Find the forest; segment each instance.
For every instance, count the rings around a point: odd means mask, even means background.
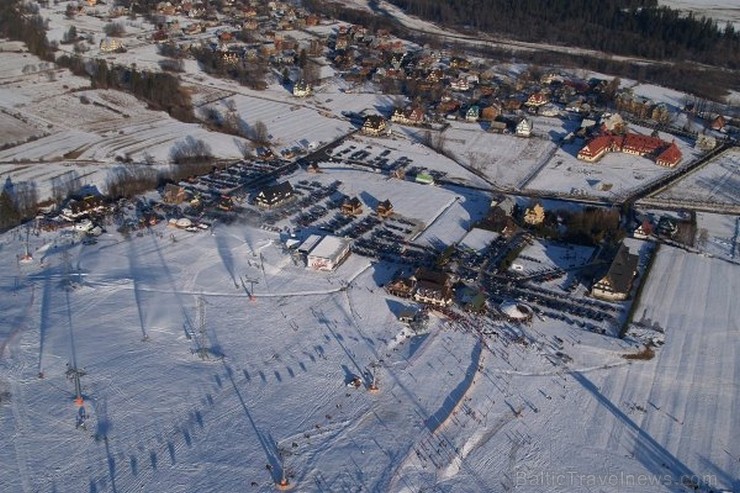
[[[689,60],[731,69],[740,68],[740,33],[736,32],[731,24],[720,27],[712,19],[683,14],[667,7],[658,7],[655,0],[551,0],[388,0],[408,13],[436,23],[468,30],[487,32],[496,35],[502,35],[524,41],[550,43],[599,50],[618,55],[641,57],[660,60]]]

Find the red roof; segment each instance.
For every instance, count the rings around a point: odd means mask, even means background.
[[[649,136],[631,133],[627,133],[625,136],[622,148],[624,150],[635,152],[642,154],[649,154],[655,152],[667,143],[656,137]]]
[[[601,154],[611,146],[613,141],[613,137],[606,135],[600,135],[588,142],[578,153],[579,157],[590,157],[592,158]]]
[[[664,151],[660,153],[656,160],[657,164],[674,166],[680,162],[682,158],[682,153],[674,141]]]

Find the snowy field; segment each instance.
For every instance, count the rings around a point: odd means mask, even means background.
[[[526,182],[529,177],[548,161],[556,147],[549,136],[528,139],[507,135],[492,134],[485,132],[478,123],[454,123],[444,133],[445,148],[451,152],[463,163],[482,172],[490,182],[502,189],[521,189],[521,184]]]
[[[672,169],[659,166],[650,159],[623,153],[608,153],[595,163],[578,160],[576,156],[585,143],[581,139],[572,144],[565,144],[558,148],[546,164],[526,186],[528,191],[538,191],[579,196],[607,198],[621,200],[630,193],[673,171]],[[691,143],[678,139],[674,140],[684,155],[679,167],[684,166],[699,157],[700,153]],[[674,137],[661,132],[660,138],[667,142],[673,141]],[[650,134],[645,128],[631,127],[635,131],[642,134]]]
[[[655,196],[659,199],[706,203],[715,204],[740,205],[740,149],[733,147],[712,160],[700,169],[678,181],[670,187]]]
[[[710,17],[716,21],[720,29],[724,29],[726,22],[732,23],[736,31],[740,28],[740,8],[735,0],[661,0],[657,3],[687,12],[693,12],[696,17],[705,16]]]
[[[723,215],[697,212],[697,246],[700,250],[716,257],[722,258],[736,262],[740,261],[740,247],[738,243],[740,240],[740,216]]]
[[[638,350],[630,343],[585,332],[561,321],[536,319],[529,328],[482,320],[443,321],[432,314],[427,334],[411,337],[396,319],[409,302],[387,296],[377,285],[387,282],[396,267],[352,256],[334,273],[310,272],[283,253],[274,234],[249,227],[220,225],[214,235],[185,233],[161,226],[127,241],[115,234],[103,236],[97,245],[70,244],[71,236],[52,232],[31,238],[32,264],[16,266],[14,255],[23,251],[23,235],[7,234],[0,239],[3,253],[0,390],[6,392],[0,405],[0,432],[8,440],[0,452],[0,479],[6,491],[273,491],[284,467],[297,491],[497,491],[586,492],[594,489],[581,478],[565,484],[552,484],[541,472],[607,477],[620,473],[658,478],[659,483],[644,491],[677,492],[681,476],[701,476],[714,487],[738,487],[733,470],[740,453],[732,409],[738,406],[735,309],[732,299],[739,277],[723,263],[664,248],[654,267],[637,318],[667,329],[666,344],[652,361],[629,362],[620,356]],[[73,361],[87,372],[81,379],[87,417],[84,428],[77,428],[72,382],[65,377],[66,364]],[[369,393],[367,371],[375,371],[380,391]],[[359,390],[344,385],[353,374],[365,378]],[[255,279],[252,302],[239,278]],[[193,351],[207,347],[212,355],[203,361]]]

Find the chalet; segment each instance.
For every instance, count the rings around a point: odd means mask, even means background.
[[[648,239],[652,234],[654,229],[652,224],[649,220],[645,219],[635,230],[633,233],[633,237],[639,239]]]
[[[386,120],[382,116],[378,115],[370,115],[365,117],[361,131],[363,134],[373,136],[378,136],[388,132],[389,130]]]
[[[522,118],[516,126],[516,135],[522,137],[530,137],[532,134],[533,126],[531,120],[526,118]]]
[[[310,95],[312,91],[312,86],[302,79],[293,85],[292,94],[297,97],[305,97]]]
[[[452,302],[453,294],[451,282],[448,274],[441,272],[434,271],[423,268],[419,268],[411,278],[414,283],[413,299],[419,302],[440,306],[449,306]]]
[[[525,103],[525,106],[532,107],[539,107],[549,103],[549,99],[544,93],[540,92],[536,92],[529,96],[529,97]]]
[[[400,278],[391,282],[386,285],[386,289],[389,294],[403,298],[409,298],[413,295],[414,284],[412,280],[407,278]]]
[[[123,43],[119,39],[111,38],[104,38],[100,43],[99,48],[102,53],[107,53],[120,52],[125,50]]]
[[[177,205],[185,201],[187,197],[186,191],[184,187],[171,183],[167,183],[164,188],[163,193],[163,202],[167,204]]]
[[[656,159],[656,164],[666,167],[674,167],[680,162],[682,158],[682,154],[680,150],[673,141],[669,146],[658,155]]]
[[[626,246],[622,243],[606,275],[594,284],[591,291],[592,296],[596,298],[608,301],[620,301],[628,299],[631,289],[633,280],[637,272],[637,267],[639,258],[637,255],[631,254]]]
[[[276,207],[284,203],[293,197],[294,193],[292,185],[287,181],[262,189],[255,197],[254,201],[256,205],[265,208],[271,208]]]
[[[102,213],[106,208],[105,202],[102,196],[96,195],[86,196],[83,200],[73,200],[68,203],[66,207],[62,209],[61,215],[63,219],[70,221],[75,221],[79,219],[85,218],[97,213]]]
[[[356,197],[346,199],[341,206],[341,210],[342,214],[349,216],[357,216],[362,214],[362,202]]]
[[[387,218],[393,214],[393,206],[390,200],[386,200],[379,203],[376,209],[377,215],[382,218]]]
[[[407,125],[418,125],[424,122],[424,111],[421,107],[415,106],[416,107],[411,107],[404,110],[399,108],[395,109],[391,118],[391,122]]]
[[[604,155],[612,150],[613,141],[613,137],[608,135],[600,135],[588,142],[577,154],[577,158],[589,162],[594,162],[599,160]]]
[[[466,78],[460,78],[450,82],[450,89],[463,92],[469,90],[470,86]]]
[[[478,120],[480,116],[480,107],[476,105],[471,105],[466,112],[465,117],[466,120],[472,122],[478,121]]]

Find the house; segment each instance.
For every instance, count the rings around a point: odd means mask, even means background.
[[[312,247],[307,256],[307,266],[314,270],[332,271],[339,265],[350,255],[350,244],[349,240],[335,236],[327,235],[320,239],[316,245]]]
[[[649,220],[645,219],[635,230],[633,233],[633,237],[639,239],[649,239],[653,232],[653,225]]]
[[[417,270],[411,279],[414,283],[413,299],[419,302],[430,304],[437,306],[449,306],[452,302],[452,298],[453,292],[450,278],[448,274],[441,272],[433,271],[422,267]]]
[[[540,92],[535,92],[529,96],[526,102],[525,101],[525,106],[536,108],[544,105],[549,103],[549,98],[544,93]]]
[[[500,121],[491,121],[491,122],[487,130],[488,132],[493,133],[502,134],[507,132],[508,126],[506,122]]]
[[[450,89],[457,91],[462,91],[460,92],[469,91],[470,87],[468,80],[465,78],[460,78],[450,82]]]
[[[494,104],[493,105],[489,105],[482,108],[480,112],[480,120],[488,121],[492,121],[496,119],[502,113],[500,105]]]
[[[515,131],[517,136],[524,137],[529,137],[532,135],[533,125],[530,119],[522,118],[516,126],[516,130]]]
[[[577,158],[589,162],[596,162],[606,153],[615,151],[640,156],[647,156],[655,159],[656,164],[666,167],[674,167],[682,160],[682,154],[675,142],[669,144],[657,137],[631,133],[623,135],[599,135],[587,143],[577,154]]]
[[[310,95],[312,91],[312,86],[302,79],[293,85],[292,94],[297,97],[305,97]]]
[[[99,48],[102,53],[107,53],[120,52],[125,50],[123,43],[119,39],[113,38],[104,38],[100,43]]]
[[[475,122],[479,120],[480,114],[480,107],[477,105],[471,105],[466,112],[465,117],[466,120],[471,122]]]
[[[167,204],[176,205],[181,203],[185,201],[187,197],[186,191],[184,187],[171,183],[167,183],[163,190],[163,202]]]
[[[342,214],[349,216],[357,216],[362,214],[362,202],[356,197],[346,199],[341,206],[341,210]]]
[[[287,181],[262,189],[255,197],[254,201],[259,207],[270,208],[276,207],[284,203],[293,197],[294,193],[292,185]]]
[[[378,115],[370,115],[365,117],[361,131],[363,134],[373,136],[378,136],[388,132],[389,130],[386,120],[382,116]]]
[[[389,294],[403,298],[409,298],[413,295],[414,284],[412,280],[407,278],[400,278],[391,282],[386,285],[386,289]]]
[[[498,208],[502,210],[505,214],[509,216],[513,215],[514,211],[516,207],[516,201],[512,197],[508,196],[504,196],[501,200],[499,200],[494,204],[492,201],[491,209]]]
[[[523,219],[525,223],[534,226],[542,224],[544,222],[545,212],[543,207],[540,203],[536,203],[531,207],[526,209]]]
[[[682,158],[682,154],[680,150],[673,141],[669,146],[658,155],[656,159],[656,163],[660,166],[669,167],[674,167],[680,162]]]
[[[382,218],[387,218],[393,214],[393,204],[388,200],[379,203],[376,209],[376,214]]]
[[[425,115],[424,111],[419,105],[405,109],[396,108],[391,117],[391,122],[407,125],[418,125],[423,123]]]
[[[613,137],[608,135],[600,135],[588,142],[577,154],[577,158],[589,162],[594,162],[599,160],[604,155],[612,150],[613,141]]]
[[[102,196],[96,195],[90,195],[81,200],[71,200],[62,211],[61,215],[65,220],[72,221],[105,211],[106,205]]]
[[[592,296],[596,298],[608,301],[620,301],[628,299],[631,289],[633,280],[637,272],[637,268],[639,257],[631,253],[623,243],[620,247],[605,276],[594,284],[591,291]]]
[[[415,177],[414,182],[426,185],[430,185],[434,184],[434,180],[433,176],[427,173],[420,172],[415,175]]]

